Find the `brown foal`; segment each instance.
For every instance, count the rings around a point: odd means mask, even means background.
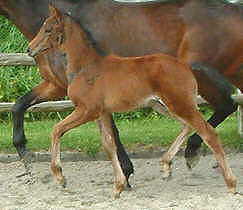
[[[109,120],[110,113],[115,112],[127,111],[139,107],[149,106],[162,113],[167,114],[176,119],[182,124],[182,130],[172,145],[162,158],[164,177],[170,176],[170,163],[181,145],[187,137],[192,128],[200,135],[213,151],[220,167],[221,167],[223,176],[228,187],[231,192],[235,193],[236,180],[225,158],[225,154],[221,145],[220,140],[214,128],[205,121],[198,110],[195,96],[197,92],[197,84],[195,79],[188,66],[172,57],[162,54],[156,54],[140,57],[135,57],[123,58],[113,55],[106,56],[101,54],[93,45],[91,39],[82,27],[68,16],[60,13],[54,7],[50,7],[51,11],[51,15],[45,22],[40,31],[29,46],[30,55],[34,56],[44,52],[52,48],[58,48],[64,53],[66,62],[68,67],[66,73],[68,80],[68,95],[75,106],[75,110],[67,117],[56,125],[52,133],[52,152],[51,168],[57,179],[61,184],[65,184],[65,179],[62,173],[60,157],[60,139],[64,133],[73,128],[90,121],[97,120],[99,128],[105,136],[104,147],[112,163],[115,176],[115,183],[114,194],[117,198],[126,184],[126,178],[123,174],[116,155],[116,145],[111,141],[111,137],[103,124],[104,121]]]

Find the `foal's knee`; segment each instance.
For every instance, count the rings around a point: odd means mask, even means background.
[[[23,107],[24,109],[22,102],[21,104],[21,100],[18,100],[13,106],[11,109],[12,112],[15,117],[17,115],[21,112],[23,112]]]
[[[63,131],[59,125],[55,125],[53,129],[52,134],[51,133],[52,140],[56,140],[61,138],[63,135]]]

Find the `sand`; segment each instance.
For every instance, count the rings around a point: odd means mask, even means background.
[[[181,210],[185,209],[214,210],[224,210],[243,209],[243,195],[233,195],[229,193],[219,170],[211,168],[215,163],[215,159],[211,154],[201,158],[198,166],[191,171],[186,168],[185,161],[182,156],[176,157],[173,163],[173,172],[171,181],[162,181],[160,158],[148,159],[133,159],[135,170],[135,176],[131,178],[132,190],[122,192],[120,199],[114,199],[112,194],[113,188],[113,171],[109,161],[89,161],[67,162],[63,163],[63,172],[68,181],[66,188],[61,188],[52,175],[49,162],[39,162],[33,163],[33,177],[26,176],[19,178],[15,177],[24,171],[22,163],[18,161],[10,163],[0,163],[0,210],[33,210],[58,209],[116,210],[151,210],[166,209]],[[227,157],[238,181],[237,186],[237,192],[243,192],[243,153],[227,154]]]

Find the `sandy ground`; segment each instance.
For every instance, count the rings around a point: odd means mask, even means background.
[[[46,162],[38,163],[40,162],[33,163],[34,178],[24,177],[16,178],[17,175],[23,172],[23,167],[21,162],[15,162],[6,164],[0,163],[0,209],[5,210],[9,209],[14,210],[76,209],[99,210],[151,210],[166,209],[181,210],[185,209],[214,210],[224,210],[243,209],[243,195],[232,195],[228,192],[218,168],[213,170],[212,166],[216,163],[212,155],[207,155],[206,157],[202,157],[199,165],[191,172],[186,169],[184,157],[176,157],[173,166],[173,177],[169,182],[161,180],[161,167],[159,159],[133,159],[135,170],[135,176],[130,180],[134,188],[130,191],[125,191],[121,194],[121,198],[115,200],[112,195],[113,185],[113,174],[111,166],[108,161],[89,161],[69,162],[63,163],[64,174],[68,181],[67,188],[64,189],[57,184],[50,171],[50,165]],[[238,192],[243,192],[243,154],[229,154],[227,157],[238,180],[237,189]]]

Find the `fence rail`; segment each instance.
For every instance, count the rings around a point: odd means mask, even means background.
[[[22,65],[29,66],[36,65],[34,58],[27,55],[28,54],[22,53],[12,53],[6,54],[4,53],[0,53],[0,66],[15,66]]]
[[[67,100],[65,101],[53,101],[45,102],[35,105],[31,106],[27,111],[28,112],[55,112],[68,111],[73,110],[74,106],[71,101]],[[23,53],[17,53],[1,54],[0,52],[0,66],[9,66],[26,65],[31,66],[36,64],[33,58]],[[243,94],[232,95],[233,100],[234,100],[240,105],[238,111],[238,127],[239,133],[243,138]],[[9,112],[14,104],[15,103],[0,103],[0,112]],[[197,103],[200,104],[207,103],[206,101],[199,96],[197,99]]]

